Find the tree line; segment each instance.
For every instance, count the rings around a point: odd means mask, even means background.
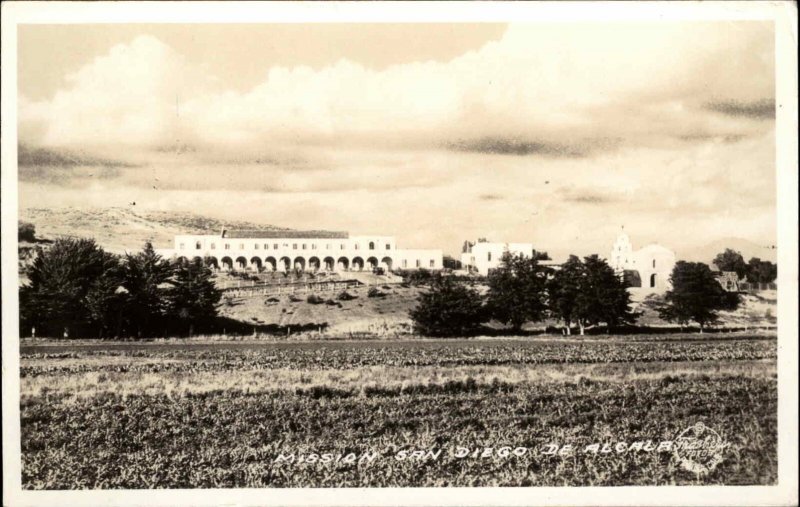
[[[215,319],[221,294],[213,282],[211,270],[200,261],[168,261],[157,254],[150,243],[146,243],[142,251],[133,254],[117,255],[104,251],[93,239],[56,239],[48,249],[38,248],[35,260],[26,270],[28,282],[19,289],[21,333],[41,336],[148,337],[192,334],[201,331]]]
[[[750,283],[773,283],[777,277],[777,265],[769,261],[764,261],[757,257],[752,257],[749,261],[745,262],[744,257],[738,252],[729,248],[717,255],[713,261],[719,270],[724,271],[735,272],[740,280],[745,279]]]
[[[498,321],[517,333],[526,324],[552,319],[559,322],[565,334],[571,334],[574,326],[582,336],[588,327],[603,326],[607,332],[635,324],[640,314],[633,311],[628,281],[613,270],[606,261],[595,255],[582,258],[572,255],[558,270],[539,264],[539,257],[505,254],[499,267],[490,273],[487,280],[488,290],[484,293],[458,280],[445,276],[431,276],[429,290],[420,295],[417,305],[409,314],[418,333],[431,336],[462,336],[477,333],[488,321]],[[684,326],[691,322],[698,323],[701,329],[717,320],[719,310],[734,310],[739,304],[739,294],[726,292],[717,281],[711,269],[706,264],[678,261],[670,277],[674,288],[665,294],[664,300],[657,310],[662,319]]]

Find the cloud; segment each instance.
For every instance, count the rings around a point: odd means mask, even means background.
[[[168,146],[184,143],[205,147],[220,146],[306,145],[396,147],[444,147],[456,150],[528,156],[575,157],[625,144],[638,145],[660,138],[694,134],[715,135],[754,135],[764,130],[743,120],[765,117],[774,90],[771,24],[743,22],[739,23],[680,23],[560,25],[547,24],[511,25],[501,39],[446,62],[412,62],[375,70],[345,59],[318,70],[302,66],[265,68],[264,81],[246,92],[228,91],[222,78],[208,74],[201,65],[189,61],[158,39],[145,35],[115,47],[66,78],[66,87],[44,102],[20,101],[21,132],[32,142],[52,146],[77,144],[82,145]],[[621,141],[593,144],[592,139],[613,139]],[[727,121],[716,118],[721,111]]]
[[[523,141],[516,139],[490,138],[480,138],[482,139],[453,141],[445,144],[445,148],[458,151],[474,152],[505,155],[530,155],[535,154],[558,157],[579,157],[585,155],[585,151],[575,147],[550,143],[530,141]]]
[[[773,99],[764,99],[752,102],[727,101],[719,102],[709,102],[706,107],[710,110],[734,117],[740,117],[758,119],[775,119],[775,103]]]
[[[81,166],[100,167],[136,167],[136,165],[124,161],[102,158],[97,156],[84,153],[61,149],[52,149],[40,147],[33,147],[20,143],[18,146],[18,165],[21,167],[60,167],[60,168]]]

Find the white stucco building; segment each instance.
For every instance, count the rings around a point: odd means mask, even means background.
[[[626,233],[622,232],[617,238],[608,259],[609,265],[622,275],[624,273],[633,284],[632,291],[643,293],[662,293],[672,288],[669,280],[676,261],[674,252],[658,244],[649,244],[635,251],[629,237]]]
[[[214,268],[225,270],[287,270],[298,269],[306,271],[361,271],[381,267],[387,270],[398,269],[426,269],[437,270],[442,268],[443,255],[441,250],[402,249],[398,248],[394,237],[377,235],[351,236],[348,232],[223,230],[219,235],[175,235],[174,248],[157,251],[166,258],[202,259]]]
[[[508,253],[529,257],[533,256],[534,248],[532,243],[510,243],[490,242],[480,239],[475,242],[465,242],[461,256],[462,269],[473,270],[484,276],[488,274],[490,270],[499,267],[502,261],[503,254]]]

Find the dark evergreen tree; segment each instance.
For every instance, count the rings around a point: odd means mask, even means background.
[[[772,283],[777,277],[777,265],[776,265],[769,261],[763,261],[760,259],[755,257],[750,259],[747,265],[747,281],[751,283]]]
[[[682,326],[686,325],[691,321],[698,322],[701,334],[705,326],[718,320],[718,310],[733,310],[739,305],[739,298],[737,294],[726,292],[717,281],[713,273],[707,265],[702,263],[680,261],[675,264],[671,277],[672,289],[665,294],[665,303],[659,310],[661,317],[671,322],[677,322]]]
[[[487,296],[487,307],[491,317],[502,323],[510,325],[515,331],[519,331],[524,323],[541,321],[545,318],[547,307],[547,277],[550,269],[539,265],[537,256],[512,255],[507,253],[503,255],[501,265],[490,272],[488,279],[489,290]]]
[[[604,323],[608,331],[620,326],[635,323],[636,315],[630,307],[630,295],[627,290],[628,285],[624,278],[615,273],[607,263],[596,255],[591,255],[582,261],[575,256],[571,257],[553,277],[550,283],[550,296],[549,303],[550,311],[564,321],[569,333],[569,327],[573,322],[578,324],[581,336],[585,333],[586,327]]]
[[[172,266],[153,250],[152,244],[147,242],[141,252],[134,254],[127,254],[124,260],[122,268],[122,284],[126,292],[125,303],[126,330],[130,333],[135,333],[137,337],[151,336],[164,331],[164,320],[167,315],[167,293],[172,285],[168,282],[172,275]]]
[[[472,334],[478,330],[482,324],[488,320],[488,316],[483,304],[482,298],[478,292],[462,284],[453,281],[446,277],[435,277],[430,290],[421,294],[418,300],[418,304],[409,314],[414,323],[416,332],[428,336],[462,336]]]
[[[551,314],[563,322],[566,334],[571,334],[571,326],[577,317],[577,300],[583,283],[584,267],[580,259],[574,255],[570,255],[569,259],[556,271],[548,282],[549,309]]]
[[[179,322],[191,337],[196,328],[200,328],[212,321],[217,314],[217,308],[223,293],[216,286],[212,279],[213,273],[200,259],[189,262],[184,260],[175,262],[172,266],[173,272],[170,282],[172,286],[167,293],[167,305],[166,314],[176,320],[172,322]]]
[[[104,251],[91,239],[58,239],[46,250],[38,248],[36,258],[26,272],[30,281],[20,289],[20,316],[23,333],[35,326],[38,336],[60,336],[71,337],[83,335],[94,335],[108,327],[107,311],[111,310],[117,303],[113,293],[119,286],[119,259],[114,255]]]

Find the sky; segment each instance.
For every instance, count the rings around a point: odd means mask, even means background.
[[[99,25],[30,25],[19,27],[18,101],[21,207],[94,207],[135,205],[139,209],[175,210],[301,229],[349,230],[353,234],[394,234],[402,248],[439,248],[457,255],[464,240],[528,242],[555,255],[606,253],[623,225],[636,247],[655,241],[682,254],[722,238],[741,238],[767,247],[776,243],[774,31],[771,22],[706,22],[485,24]]]

